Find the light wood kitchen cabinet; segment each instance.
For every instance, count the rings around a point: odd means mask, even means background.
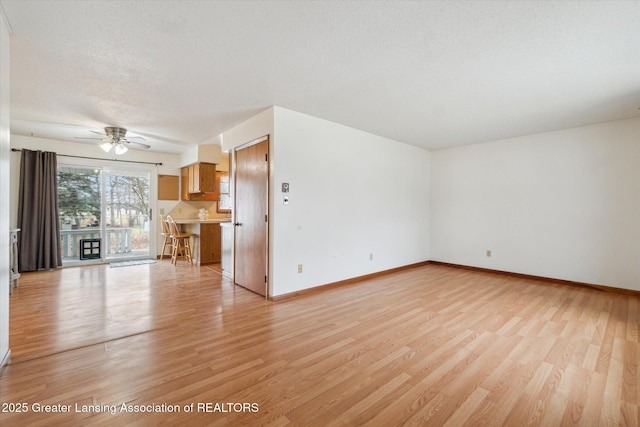
[[[198,265],[212,264],[221,262],[221,227],[219,223],[203,221],[203,222],[192,220],[175,220],[184,231],[192,234],[197,237],[192,238],[191,245],[193,262]]]
[[[218,197],[218,193],[216,187],[216,165],[209,163],[199,163],[182,168],[181,178],[182,200],[211,201],[217,201]]]

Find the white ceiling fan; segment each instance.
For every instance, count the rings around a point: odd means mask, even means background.
[[[74,137],[77,139],[90,139],[104,141],[100,146],[105,152],[110,152],[113,148],[116,155],[120,155],[126,153],[128,149],[127,145],[131,144],[147,149],[151,146],[138,141],[145,141],[144,137],[126,137],[126,129],[118,127],[104,127],[105,134],[94,131],[90,131],[103,136],[100,138],[92,138]]]

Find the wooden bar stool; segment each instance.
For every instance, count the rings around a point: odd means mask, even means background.
[[[190,244],[191,233],[185,233],[181,231],[173,218],[169,215],[167,215],[167,220],[170,229],[172,240],[172,245],[173,245],[171,262],[176,266],[178,257],[182,257],[186,259],[191,263],[192,263],[191,249]]]
[[[160,215],[162,230],[161,235],[164,237],[162,249],[160,257],[160,260],[162,260],[165,254],[167,246],[170,248],[170,255],[174,254],[173,253],[173,239],[171,233],[170,227],[168,221],[163,217],[165,216]]]

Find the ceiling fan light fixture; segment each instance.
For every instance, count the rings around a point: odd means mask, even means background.
[[[128,151],[127,147],[122,144],[123,143],[117,143],[115,147],[115,154],[117,155],[121,155],[127,152]]]
[[[108,153],[112,149],[113,145],[111,142],[105,142],[100,145],[100,148],[102,148],[102,150]]]
[[[104,127],[104,134],[96,131],[91,130],[91,132],[102,135],[102,138],[89,138],[75,137],[79,139],[97,139],[101,141],[99,146],[105,153],[109,153],[113,150],[116,155],[121,155],[126,153],[131,145],[142,148],[147,149],[151,148],[151,146],[137,141],[145,141],[144,137],[137,136],[126,138],[126,129],[115,127]]]

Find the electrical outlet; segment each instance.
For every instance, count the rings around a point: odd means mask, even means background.
[[[161,208],[159,209],[160,215],[164,215],[165,213],[165,209],[163,208]]]
[[[490,250],[486,250],[486,257],[491,257],[492,255],[492,251]]]
[[[302,273],[303,271],[303,264],[298,264],[298,273]]]
[[[369,258],[370,261],[374,260],[373,259],[373,253],[370,253]]]

